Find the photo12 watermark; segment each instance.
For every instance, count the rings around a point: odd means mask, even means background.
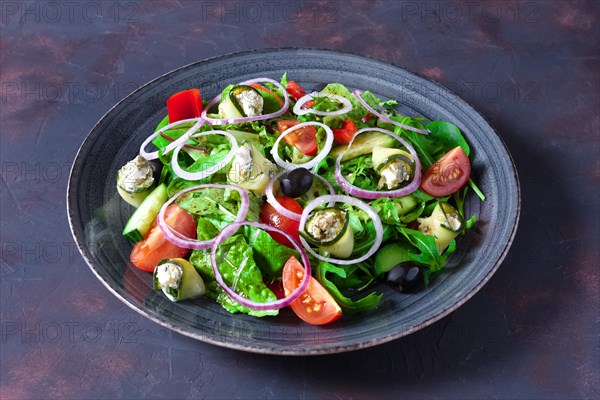
[[[15,341],[22,343],[32,343],[41,344],[62,342],[63,343],[96,343],[107,340],[116,343],[139,343],[136,337],[137,327],[135,323],[130,321],[108,322],[107,323],[66,321],[53,322],[4,321],[0,325],[0,343],[4,344]]]
[[[395,3],[396,9],[400,7],[399,20],[403,23],[417,21],[423,23],[445,23],[449,24],[482,21],[489,23],[493,23],[504,20],[516,23],[539,23],[540,5],[536,2],[526,1],[509,2],[505,1],[404,1]]]
[[[129,24],[138,22],[136,15],[139,3],[130,1],[1,1],[0,6],[0,27],[15,26],[31,23],[55,24],[98,23],[122,23]]]
[[[537,81],[529,81],[519,82],[512,80],[506,80],[504,81],[485,81],[439,82],[446,88],[453,92],[460,97],[470,103],[535,103],[539,101],[541,92],[540,85]],[[447,96],[444,89],[427,83],[408,83],[403,85],[398,94],[396,100],[401,104],[409,103],[416,93],[422,94],[428,102],[437,103],[447,101]]]
[[[61,103],[74,104],[106,102],[111,104],[115,103],[141,86],[136,82],[113,82],[104,85],[91,82],[83,82],[69,81],[65,82],[43,81],[24,82],[22,81],[5,81],[0,84],[0,90],[1,96],[0,101],[3,105],[15,102],[28,103]]]
[[[320,2],[312,1],[296,1],[292,2],[278,1],[253,1],[200,1],[195,3],[200,11],[200,22],[239,23],[267,23],[284,22],[291,23],[308,22],[319,24],[338,23],[343,2],[329,1]]]
[[[76,244],[72,241],[46,241],[24,242],[17,242],[3,241],[0,245],[0,258],[8,264],[8,261],[25,264],[29,262],[50,264],[62,262],[67,262],[71,263],[75,261],[76,254],[78,254]]]

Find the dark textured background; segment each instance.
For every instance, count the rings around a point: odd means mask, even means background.
[[[597,398],[600,389],[599,288],[599,78],[599,8],[597,1],[454,1],[450,2],[392,1],[272,1],[260,1],[0,2],[1,278],[0,399],[40,398],[341,398]],[[175,334],[135,314],[100,285],[77,252],[66,220],[65,195],[69,169],[76,151],[89,129],[111,106],[141,84],[175,68],[205,58],[241,50],[286,46],[316,47],[350,51],[406,67],[446,85],[482,112],[507,143],[520,173],[523,206],[520,227],[508,258],[483,290],[452,315],[411,336],[375,348],[340,355],[303,358],[269,357],[222,349]]]

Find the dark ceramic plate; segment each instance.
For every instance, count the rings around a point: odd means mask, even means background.
[[[235,349],[261,353],[301,355],[343,352],[373,346],[404,336],[433,323],[456,309],[476,293],[490,278],[506,255],[516,230],[520,206],[519,184],[512,160],[503,142],[481,115],[449,90],[403,69],[361,56],[321,50],[282,49],[246,52],[197,62],[164,75],[145,85],[112,108],[91,131],[80,148],[71,171],[67,196],[68,212],[72,233],[85,260],[103,284],[130,307],[153,321],[185,335],[210,343]],[[471,145],[475,156],[473,163],[474,178],[488,198],[483,204],[473,194],[466,205],[469,213],[476,212],[480,220],[476,229],[460,239],[457,251],[451,258],[446,272],[427,289],[409,296],[399,294],[382,285],[378,288],[384,295],[379,308],[368,314],[345,317],[325,327],[315,327],[304,323],[288,310],[283,310],[279,317],[262,319],[241,315],[232,315],[208,299],[173,303],[151,288],[151,274],[139,271],[127,262],[132,245],[120,234],[132,210],[117,194],[115,184],[116,170],[137,154],[140,144],[164,116],[166,99],[172,93],[192,87],[199,87],[206,99],[213,98],[226,84],[260,76],[278,79],[286,70],[289,77],[309,88],[318,82],[339,82],[353,88],[368,89],[383,98],[398,99],[407,115],[451,121],[461,128]]]

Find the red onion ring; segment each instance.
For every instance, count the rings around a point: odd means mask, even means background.
[[[310,262],[306,253],[302,247],[286,232],[278,228],[258,222],[245,221],[228,224],[219,234],[214,240],[211,250],[211,262],[216,281],[227,294],[243,306],[256,310],[271,310],[283,308],[289,305],[305,292],[311,278],[311,269]],[[305,267],[305,271],[301,284],[287,296],[282,299],[267,303],[258,303],[241,296],[225,284],[216,262],[216,254],[219,244],[233,235],[242,225],[248,225],[263,230],[276,232],[285,236],[292,243],[294,247],[301,255],[301,260]]]
[[[182,190],[178,192],[165,203],[161,208],[157,217],[157,223],[164,236],[172,243],[182,248],[186,248],[198,250],[209,248],[215,240],[215,238],[205,241],[200,241],[186,237],[167,224],[164,219],[164,215],[167,207],[173,203],[176,199],[185,194],[193,191],[211,188],[218,189],[234,189],[240,193],[241,201],[239,208],[238,213],[234,222],[239,222],[245,220],[249,207],[249,200],[248,193],[243,189],[235,185],[215,184],[203,184],[190,187]]]
[[[181,178],[192,181],[203,179],[217,172],[223,168],[234,158],[237,147],[237,141],[234,136],[227,132],[222,130],[213,130],[195,134],[191,134],[188,138],[193,138],[215,134],[226,136],[229,140],[231,144],[231,150],[224,159],[205,170],[198,172],[190,172],[186,171],[179,165],[178,160],[179,151],[183,148],[185,142],[174,148],[171,164],[174,173]]]
[[[348,99],[342,96],[334,94],[317,92],[313,92],[300,98],[296,103],[293,108],[293,112],[297,115],[301,116],[310,113],[320,116],[335,116],[345,114],[353,110],[352,103]],[[317,110],[310,108],[302,108],[306,103],[314,99],[316,97],[327,97],[332,98],[342,103],[344,107],[338,110],[332,111],[323,111]]]
[[[399,189],[388,191],[372,191],[359,188],[353,185],[345,179],[341,172],[341,160],[345,151],[340,154],[336,160],[335,167],[335,177],[337,181],[344,190],[350,194],[357,197],[369,199],[375,199],[383,197],[400,197],[411,193],[418,189],[421,179],[421,164],[416,152],[411,145],[391,131],[379,128],[363,128],[356,132],[349,143],[347,149],[351,146],[356,137],[363,132],[374,131],[384,133],[392,137],[404,145],[409,152],[415,164],[415,173],[412,182],[408,185]]]
[[[310,169],[315,166],[324,159],[329,153],[333,145],[334,137],[333,133],[330,127],[322,123],[314,121],[310,121],[308,122],[304,122],[293,126],[281,133],[275,142],[271,150],[273,158],[277,165],[286,170],[290,170],[299,167],[303,167],[307,169]],[[325,130],[327,137],[324,145],[320,152],[311,160],[305,163],[299,164],[289,163],[282,160],[278,153],[278,146],[282,139],[288,134],[296,130],[306,126],[320,126]]]
[[[163,149],[163,154],[166,154],[180,145],[187,143],[191,134],[201,127],[205,121],[201,118],[192,118],[174,122],[163,127],[146,138],[140,147],[139,154],[148,161],[156,159],[159,157],[159,150],[149,153],[145,151],[145,148],[152,140],[165,131],[173,128],[185,123],[196,122],[186,133],[176,140],[173,141]]]
[[[425,135],[429,134],[429,131],[425,129],[420,129],[394,121],[381,113],[380,113],[374,109],[361,97],[362,91],[358,90],[351,92],[361,104],[365,108],[371,113],[375,115],[385,122],[398,126],[404,129],[410,130]]]
[[[304,231],[309,214],[317,207],[328,202],[338,203],[339,202],[351,204],[364,211],[370,216],[373,222],[376,234],[374,243],[370,250],[362,256],[356,259],[351,260],[337,259],[322,256],[314,251],[301,235],[300,240],[305,249],[313,256],[322,261],[340,265],[349,265],[361,262],[369,258],[377,251],[381,244],[383,239],[383,228],[381,220],[378,214],[367,204],[353,197],[344,195],[326,195],[318,198],[309,203],[303,211],[300,223],[299,230]]]
[[[301,214],[296,213],[287,209],[280,204],[276,199],[273,192],[273,186],[276,181],[285,173],[289,172],[289,170],[283,170],[276,175],[270,180],[268,185],[265,191],[266,198],[268,203],[272,205],[278,212],[286,217],[297,221],[301,221]],[[313,177],[319,178],[323,182],[328,189],[331,195],[335,195],[335,191],[329,182],[325,179],[319,175],[313,174]]]
[[[208,111],[214,107],[221,99],[222,94],[220,94],[211,100],[204,109],[201,115],[202,118],[212,125],[233,124],[237,124],[247,122],[259,121],[277,117],[287,112],[289,105],[289,99],[286,89],[278,82],[268,78],[256,78],[239,83],[239,85],[246,85],[254,83],[267,82],[271,83],[278,87],[282,91],[284,99],[284,104],[279,110],[273,113],[249,117],[226,119],[212,118],[207,115]]]

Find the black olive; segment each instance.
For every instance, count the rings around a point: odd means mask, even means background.
[[[314,85],[312,89],[312,92],[320,92],[328,85],[324,83],[318,83]]]
[[[280,178],[281,191],[284,196],[295,198],[303,195],[311,188],[313,181],[313,175],[307,168],[296,168]]]
[[[400,263],[387,273],[387,284],[399,292],[408,292],[420,284],[423,280],[423,275],[420,267],[413,263]]]

